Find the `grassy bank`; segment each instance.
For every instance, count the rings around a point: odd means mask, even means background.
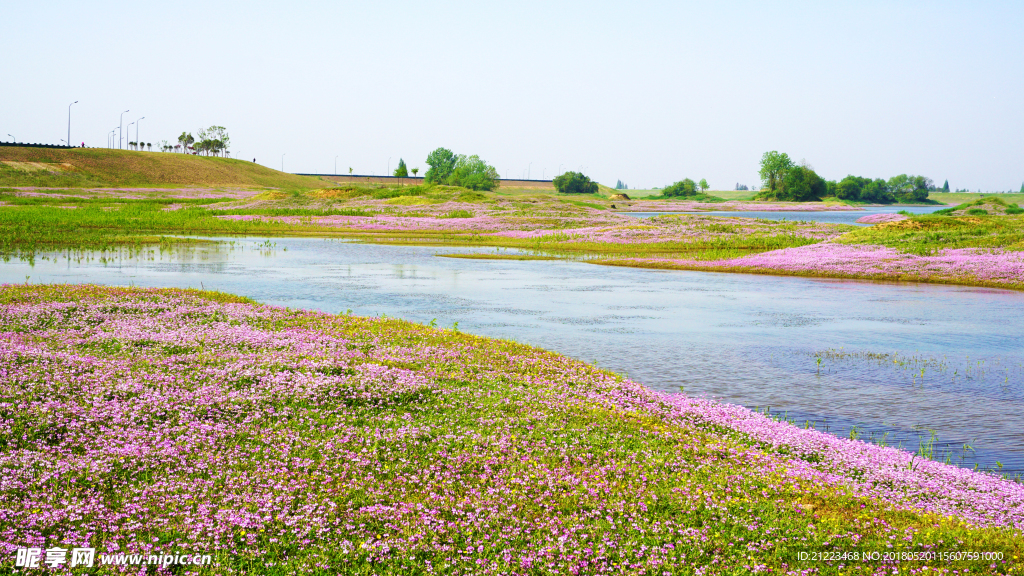
[[[0,547],[9,563],[17,547],[92,546],[101,554],[212,554],[215,566],[189,569],[197,574],[669,574],[806,573],[834,574],[1017,573],[1023,553],[1024,487],[1002,479],[917,458],[908,453],[804,430],[740,408],[656,392],[574,360],[512,342],[487,339],[391,319],[328,315],[255,305],[240,297],[191,291],[62,286],[7,286],[0,290],[0,441],[1,490]],[[997,553],[1001,559],[940,556],[969,551]]]
[[[10,147],[0,147],[0,186],[79,187],[267,187],[287,189],[309,189],[322,187],[329,184],[317,178],[291,175],[243,160],[182,154],[87,148],[57,149]]]
[[[609,210],[614,201],[600,198],[546,194],[484,193],[449,187],[345,187],[327,189],[253,192],[244,197],[227,197],[214,191],[186,198],[176,192],[150,193],[140,198],[133,193],[0,190],[0,254],[32,256],[36,252],[178,242],[179,236],[309,236],[336,237],[374,243],[520,249],[531,257],[566,258],[622,266],[995,286],[1017,289],[1024,287],[1024,219],[1019,208],[991,197],[923,216],[890,214],[885,222],[866,227],[803,221],[713,217],[701,214],[671,214],[639,219]],[[707,204],[633,200],[630,208],[656,212],[678,206],[703,207]],[[762,210],[789,210],[790,205],[766,203],[753,207]],[[845,205],[802,205],[806,209],[855,209]],[[751,209],[745,204],[726,203],[736,209]]]

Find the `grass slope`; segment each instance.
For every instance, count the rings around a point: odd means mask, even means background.
[[[0,147],[0,186],[81,187],[232,187],[271,187],[289,189],[306,189],[323,187],[330,184],[317,178],[287,174],[255,163],[242,160],[181,154],[85,148],[53,149],[18,147]],[[50,165],[51,170],[26,170],[11,166],[2,162],[35,163]]]

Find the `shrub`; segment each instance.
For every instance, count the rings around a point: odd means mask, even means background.
[[[811,168],[803,166],[793,166],[786,172],[781,182],[774,191],[770,189],[758,194],[757,198],[761,199],[802,202],[819,200],[825,195],[827,188],[824,180],[814,172]]]
[[[569,171],[560,175],[553,180],[553,184],[559,193],[575,194],[591,194],[599,192],[597,183],[590,180],[590,178],[581,173]]]
[[[467,210],[453,210],[443,214],[438,217],[447,219],[454,218],[470,218],[475,217],[473,213]]]
[[[1011,215],[1020,214],[1024,214],[1024,209],[1020,208],[1018,205],[1014,204],[1007,207],[1005,211],[1006,214]]]
[[[697,194],[696,183],[692,180],[688,178],[684,178],[684,179],[664,188],[662,192],[662,196],[669,197],[690,196],[694,196]]]
[[[487,164],[476,155],[470,156],[458,155],[455,167],[448,179],[448,184],[476,190],[492,190],[498,187],[499,175],[494,167]]]

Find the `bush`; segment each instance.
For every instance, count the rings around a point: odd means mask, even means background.
[[[688,178],[684,178],[684,179],[664,188],[661,196],[668,197],[695,196],[697,194],[696,183],[692,180]]]
[[[769,189],[757,195],[759,199],[802,202],[819,200],[825,195],[827,188],[824,180],[811,169],[803,166],[794,166],[786,172],[781,182],[774,191]]]
[[[590,180],[590,178],[581,173],[569,171],[562,174],[553,179],[553,183],[556,189],[559,193],[578,194],[593,194],[598,192],[598,187],[597,183]]]
[[[470,218],[475,217],[473,213],[467,210],[453,210],[439,216],[438,217],[443,219],[462,218]]]
[[[429,184],[438,183],[446,183],[456,166],[457,158],[453,152],[445,148],[437,148],[428,155],[426,162],[430,167],[425,174],[425,182]]]
[[[489,165],[477,156],[456,155],[450,150],[443,148],[437,148],[426,158],[426,163],[430,166],[425,175],[425,184],[444,184],[463,187],[475,190],[492,190],[498,187],[499,175],[494,167]]]
[[[1024,214],[1024,209],[1020,208],[1018,205],[1014,204],[1007,207],[1005,213],[1009,215]]]
[[[499,175],[494,167],[487,164],[476,155],[470,156],[458,155],[455,167],[448,179],[448,184],[476,190],[492,190],[498,187]]]

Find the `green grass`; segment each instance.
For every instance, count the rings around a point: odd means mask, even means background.
[[[287,189],[308,189],[324,187],[330,184],[318,178],[292,175],[243,160],[170,153],[83,148],[67,149],[52,149],[9,147],[0,147],[0,186],[81,187],[170,187],[203,186],[269,187]],[[27,171],[9,167],[4,161],[41,163],[53,165],[53,170]],[[61,167],[67,163],[71,168]]]
[[[179,241],[162,235],[282,235],[330,233],[321,228],[313,226],[266,221],[259,219],[245,221],[218,219],[211,212],[200,208],[190,208],[168,211],[158,204],[127,204],[113,209],[88,205],[74,209],[30,206],[0,209],[0,255],[32,254],[38,251],[72,249],[101,249],[119,246],[139,246],[156,243],[174,243]]]
[[[929,199],[951,205],[957,205],[975,201],[982,197],[988,198],[992,197],[1000,199],[1008,204],[1019,203],[1024,202],[1024,194],[1017,193],[1011,194],[995,194],[973,193],[961,193],[929,192]]]
[[[942,215],[922,215],[905,220],[862,228],[849,232],[834,241],[843,243],[884,245],[908,253],[920,255],[930,255],[946,248],[1000,248],[1019,251],[1024,249],[1024,215],[998,216],[985,214],[983,215],[950,216]]]
[[[559,260],[563,259],[555,256],[544,256],[524,254],[499,254],[477,253],[451,253],[447,254],[435,254],[435,256],[440,257],[466,259],[493,260],[519,260],[523,261],[530,260]]]
[[[652,196],[645,198],[651,200],[674,201],[674,200],[691,202],[708,203],[720,203],[728,201],[723,197],[700,193],[693,196],[673,196],[669,197],[657,196]]]
[[[15,206],[116,206],[133,204],[144,205],[189,205],[200,206],[232,201],[236,199],[227,197],[213,198],[123,198],[108,195],[92,194],[88,196],[81,196],[82,192],[75,190],[59,190],[47,195],[37,196],[26,196],[17,194],[11,189],[0,189],[0,203]]]
[[[709,190],[706,195],[719,198],[723,201],[745,201],[752,200],[757,192],[748,190],[744,191],[726,190]],[[625,193],[632,199],[660,197],[662,190],[658,189],[639,189],[635,190],[617,190],[616,193]]]

